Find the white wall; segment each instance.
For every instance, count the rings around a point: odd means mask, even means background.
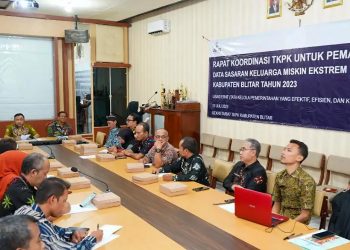
[[[287,1],[283,0],[282,17],[270,19],[266,19],[266,0],[197,0],[195,1],[187,1],[178,5],[134,19],[129,30],[129,58],[132,66],[129,72],[129,100],[137,100],[143,104],[156,91],[160,90],[162,83],[168,89],[175,89],[182,84],[189,88],[189,97],[200,102],[202,111],[201,116],[201,131],[234,138],[243,139],[249,137],[255,138],[262,142],[285,146],[291,137],[304,141],[311,151],[346,156],[350,157],[347,146],[350,139],[350,133],[344,132],[269,124],[209,118],[207,116],[208,80],[208,44],[202,35],[211,40],[259,33],[273,30],[298,27],[300,18],[301,25],[320,24],[333,21],[350,19],[350,1],[345,0],[343,6],[323,9],[323,0],[315,0],[313,5],[304,16],[297,17],[287,9]],[[154,37],[147,34],[147,23],[160,19],[168,19],[171,23],[171,33]],[[156,99],[159,104],[160,100],[159,94]]]

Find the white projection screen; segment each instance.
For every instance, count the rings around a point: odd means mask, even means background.
[[[55,97],[53,43],[52,39],[48,38],[16,37],[18,36],[4,36],[0,35],[0,120],[13,120],[14,113],[23,113],[28,120],[51,119],[55,117]]]

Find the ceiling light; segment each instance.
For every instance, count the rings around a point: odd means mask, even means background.
[[[15,0],[13,4],[14,8],[39,8],[39,4],[34,0]]]

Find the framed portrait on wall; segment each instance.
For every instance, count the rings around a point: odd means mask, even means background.
[[[267,18],[269,18],[280,17],[282,12],[282,5],[281,0],[266,0],[267,4]],[[327,0],[323,0],[325,1]]]
[[[327,8],[341,5],[343,4],[343,0],[323,0],[324,6],[324,8]]]

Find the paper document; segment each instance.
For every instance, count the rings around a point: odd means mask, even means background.
[[[109,152],[108,151],[107,149],[102,149],[104,150],[101,150],[98,152],[103,154],[104,152],[105,154]]]
[[[79,204],[76,204],[71,206],[71,210],[68,214],[82,213],[85,212],[94,211],[98,209],[92,204],[87,205],[87,206],[82,207],[81,208]]]
[[[122,228],[122,226],[114,225],[104,225],[99,228],[99,229],[103,231],[103,237],[102,241],[96,244],[92,249],[97,249],[108,243],[113,240],[119,237],[119,235],[115,234],[113,234]]]
[[[168,173],[160,173],[159,172],[158,177],[161,178],[166,174],[170,174]]]
[[[80,158],[85,159],[92,159],[96,158],[96,155],[88,155],[86,156],[80,156]]]
[[[219,207],[233,214],[235,213],[235,204],[233,203],[228,203],[230,204],[225,204],[219,205]]]
[[[325,231],[326,230],[320,230],[315,232],[298,237],[288,240],[288,242],[292,243],[301,247],[304,249],[315,250],[322,250],[334,248],[350,242],[350,241],[346,239],[336,235],[322,240],[312,238],[312,235],[318,233]]]

